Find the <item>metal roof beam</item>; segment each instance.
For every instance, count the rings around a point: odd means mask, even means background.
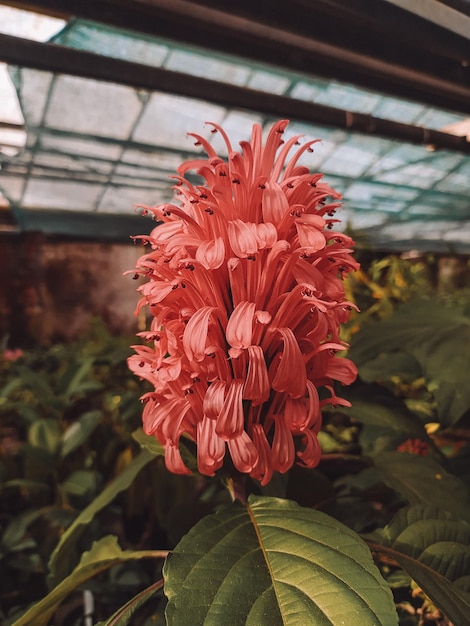
[[[374,117],[369,115],[346,111],[332,107],[250,89],[136,63],[108,57],[48,43],[41,43],[0,34],[0,60],[12,64],[50,72],[67,74],[125,85],[135,88],[168,93],[208,101],[224,106],[258,112],[278,118],[287,118],[344,129],[353,132],[375,135],[394,140],[470,153],[470,143],[466,138],[420,127]],[[470,105],[470,88],[461,87],[461,95],[467,96],[467,105]]]
[[[288,4],[270,1],[231,3],[229,12],[212,0],[203,3],[195,0],[53,0],[0,0],[3,4],[66,16],[71,15],[203,47],[313,75],[331,78],[401,97],[461,112],[468,111],[468,95],[462,98],[461,87],[470,88],[470,54],[468,40],[390,4],[376,0],[372,9],[365,0],[351,0],[347,3],[336,0],[318,0],[314,3],[296,0]]]

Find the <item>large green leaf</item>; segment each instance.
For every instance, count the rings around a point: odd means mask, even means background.
[[[442,466],[431,458],[400,452],[383,452],[374,459],[375,465],[383,477],[386,483],[407,499],[412,504],[419,504],[435,506],[453,513],[463,519],[470,520],[470,505],[468,491],[463,481],[444,470]]]
[[[142,468],[156,457],[146,450],[142,450],[142,452],[102,491],[100,495],[83,510],[66,530],[52,553],[48,564],[50,573],[48,579],[50,586],[55,585],[69,573],[73,559],[70,553],[79,536],[87,525],[93,520],[94,516],[113,500],[118,494],[128,488]]]
[[[374,533],[374,538],[369,544],[374,549],[385,552],[396,560],[422,588],[437,606],[456,624],[465,624],[470,612],[470,594],[464,591],[470,571],[470,524],[456,518],[451,514],[436,507],[415,505],[400,510],[391,522],[380,533]]]
[[[44,598],[29,609],[11,626],[47,626],[51,617],[64,598],[81,584],[97,574],[113,566],[128,560],[148,558],[163,559],[167,555],[167,551],[122,551],[118,544],[116,536],[106,536],[93,544],[91,549],[83,554],[79,564],[72,573],[68,576]]]
[[[335,625],[388,626],[397,625],[397,617],[390,590],[374,565],[369,549],[354,532],[327,515],[282,499],[252,496],[246,506],[235,503],[200,521],[182,540],[168,558],[164,567],[165,591],[169,601],[166,614],[169,626],[219,626],[224,623],[233,626],[330,626]]]
[[[468,373],[470,369],[470,352],[466,347],[470,345],[470,319],[457,307],[452,308],[435,301],[420,301],[409,303],[399,308],[390,319],[366,323],[353,339],[349,356],[358,365],[360,376],[363,368],[365,378],[371,379],[371,361],[376,365],[382,354],[381,366],[378,376],[385,376],[384,368],[388,355],[399,353],[408,353],[419,363],[429,390],[436,399],[440,422],[445,426],[455,424],[470,407],[470,385],[468,385]],[[390,358],[390,365],[394,368],[396,356]],[[389,370],[390,376],[401,372]]]

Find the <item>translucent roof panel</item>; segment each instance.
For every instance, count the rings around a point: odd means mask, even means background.
[[[27,134],[25,146],[18,155],[1,154],[0,191],[16,212],[45,210],[121,216],[133,214],[135,204],[155,204],[168,201],[173,196],[171,176],[181,162],[201,154],[188,132],[203,134],[222,155],[226,147],[204,122],[211,121],[223,125],[235,148],[241,140],[249,138],[254,121],[267,128],[274,120],[257,112],[243,111],[210,102],[210,93],[206,101],[66,75],[21,68],[10,68]],[[434,151],[427,148],[292,120],[286,135],[300,134],[321,140],[300,161],[314,171],[324,172],[325,180],[343,194],[342,226],[360,230],[370,246],[397,250],[420,249],[470,252],[470,157],[456,152]],[[54,43],[218,81],[438,130],[464,121],[465,116],[368,91],[349,85],[294,73],[157,39],[74,19],[54,39]]]

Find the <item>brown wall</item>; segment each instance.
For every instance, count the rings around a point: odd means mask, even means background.
[[[113,334],[130,335],[138,330],[134,311],[138,298],[136,290],[138,283],[132,280],[132,276],[123,276],[124,271],[133,269],[137,258],[142,254],[143,248],[139,245],[53,240],[37,232],[18,235],[2,236],[0,240],[0,341],[8,338],[8,347],[28,347],[38,343],[44,345],[75,338],[85,332],[92,316],[100,316],[106,323]]]

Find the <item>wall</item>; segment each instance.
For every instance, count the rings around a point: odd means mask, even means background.
[[[53,240],[37,232],[28,234],[1,236],[0,244],[0,341],[8,341],[8,347],[29,347],[35,344],[49,345],[54,342],[74,339],[86,330],[92,316],[101,316],[112,332],[123,335],[131,335],[138,329],[134,312],[138,297],[136,290],[138,283],[129,276],[123,276],[124,271],[133,269],[137,258],[144,252],[140,245]]]

